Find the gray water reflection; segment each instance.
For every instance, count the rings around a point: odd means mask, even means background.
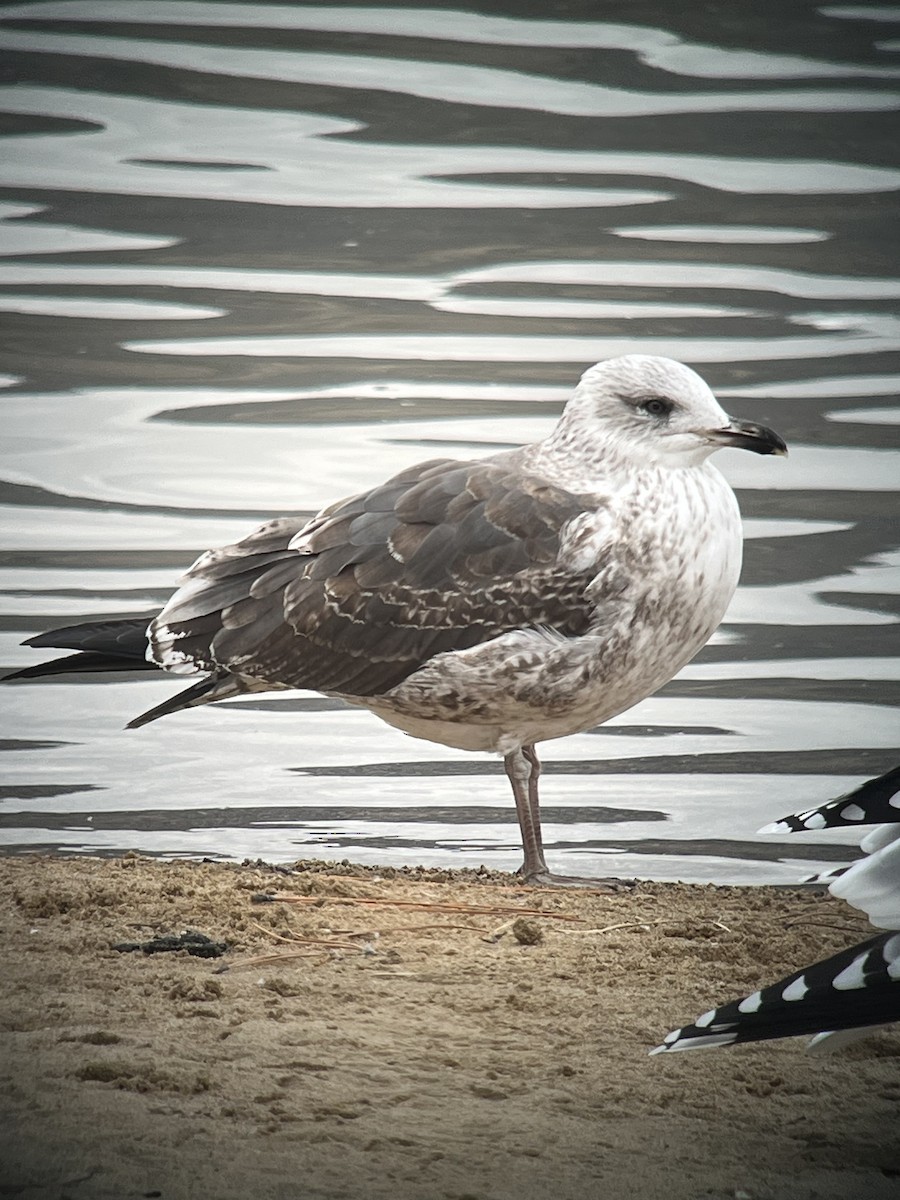
[[[900,376],[896,235],[898,78],[896,26],[883,11],[789,5],[780,21],[763,8],[725,17],[646,4],[618,22],[594,20],[596,5],[572,4],[568,21],[458,10],[77,1],[0,7],[0,44],[9,73],[0,87],[0,308],[7,331],[0,458],[0,662],[9,668],[35,660],[19,640],[54,623],[154,611],[197,550],[234,539],[274,512],[309,512],[426,455],[480,453],[542,435],[585,364],[633,349],[671,355],[698,365],[731,410],[776,426],[792,444],[786,464],[719,456],[741,499],[747,538],[745,576],[725,623],[706,650],[663,691],[602,729],[547,746],[546,832],[554,864],[573,872],[729,881],[789,881],[847,856],[852,836],[837,830],[781,846],[755,837],[755,828],[787,810],[818,802],[895,762],[900,694],[897,383]],[[309,854],[376,862],[517,865],[517,830],[498,763],[404,738],[366,715],[308,693],[222,705],[125,734],[121,724],[181,686],[150,675],[14,685],[0,689],[4,725],[0,847],[292,858]]]

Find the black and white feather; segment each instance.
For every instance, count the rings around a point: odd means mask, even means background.
[[[870,780],[855,789],[820,806],[791,815],[760,828],[760,834],[776,834],[811,831],[851,825],[858,826],[900,822],[900,768],[896,768],[880,776]]]
[[[814,1033],[809,1049],[820,1051],[835,1049],[871,1032],[873,1028],[900,1020],[900,768],[896,768],[825,804],[765,826],[762,833],[784,833],[881,822],[860,841],[864,855],[830,881],[829,891],[865,913],[873,925],[888,931],[792,974],[770,986],[703,1014],[693,1024],[674,1031],[652,1053],[695,1049]],[[823,882],[831,876],[816,876],[815,881]]]

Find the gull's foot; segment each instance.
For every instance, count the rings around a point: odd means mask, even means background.
[[[524,882],[534,887],[551,887],[588,889],[608,894],[628,891],[636,886],[637,881],[633,879],[601,878],[593,878],[563,875],[540,869],[526,874],[522,873]]]

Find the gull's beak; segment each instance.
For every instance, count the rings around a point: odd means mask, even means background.
[[[787,457],[788,452],[786,444],[780,436],[770,428],[738,419],[732,419],[729,425],[722,429],[713,430],[706,433],[708,440],[720,446],[745,449],[760,454],[769,454]]]

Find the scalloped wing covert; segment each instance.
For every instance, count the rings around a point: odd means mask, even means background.
[[[578,574],[559,563],[560,533],[572,519],[596,506],[587,500],[496,460],[469,462],[436,459],[399,474],[380,487],[334,504],[305,524],[289,517],[270,521],[237,544],[203,554],[150,629],[152,658],[169,670],[226,672],[274,686],[299,687],[360,697],[384,694],[437,654],[469,648],[513,629],[544,626],[570,636],[585,632],[591,618],[584,594],[598,568]]]

